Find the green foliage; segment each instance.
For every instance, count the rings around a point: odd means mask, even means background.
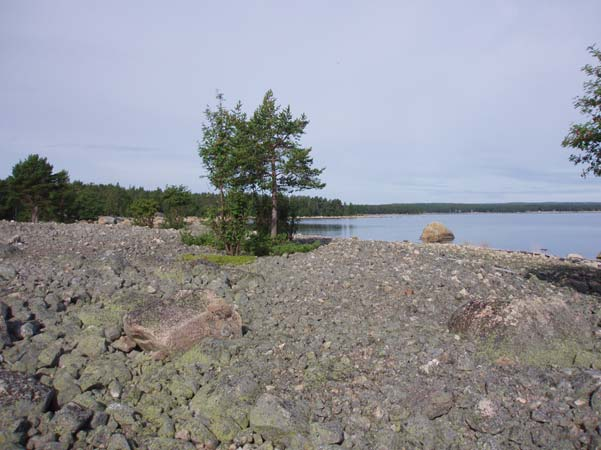
[[[253,255],[260,256],[265,256],[270,254],[272,246],[272,242],[270,236],[264,233],[252,233],[243,243],[243,248],[245,252]]]
[[[562,142],[562,146],[571,148],[578,151],[570,156],[570,161],[577,165],[581,164],[585,165],[582,176],[592,172],[595,176],[601,176],[601,51],[590,45],[587,50],[600,65],[595,66],[588,64],[581,69],[590,79],[583,84],[584,95],[576,98],[574,105],[582,114],[589,117],[589,121],[579,124],[572,124],[568,134]]]
[[[165,225],[167,228],[182,229],[185,225],[184,219],[186,215],[191,208],[192,200],[192,196],[188,188],[182,185],[174,185],[170,186],[167,186],[164,192],[163,192],[161,201],[163,211],[165,215]]]
[[[53,173],[53,167],[46,159],[36,154],[31,154],[24,160],[19,162],[13,167],[11,176],[8,179],[8,185],[15,198],[23,205],[28,208],[31,214],[31,222],[37,222],[41,214],[45,217],[50,216],[53,205],[52,199],[56,201],[59,196],[61,191],[65,189],[69,181],[68,175],[66,171],[62,171],[57,173]]]
[[[224,198],[227,191],[234,190],[243,190],[247,182],[246,173],[249,168],[247,154],[248,149],[246,127],[246,116],[241,110],[242,106],[239,102],[232,111],[225,108],[223,94],[217,93],[217,106],[214,111],[207,107],[205,114],[206,122],[202,125],[203,136],[198,148],[199,155],[207,172],[207,177],[212,185],[218,190],[220,199],[220,216],[224,211]]]
[[[280,233],[286,235],[289,241],[296,231],[298,220],[295,210],[289,198],[278,193],[277,210],[277,219],[278,229]],[[270,196],[264,195],[253,195],[253,203],[255,215],[255,229],[260,234],[271,234],[272,212],[272,200]]]
[[[296,223],[295,214],[285,214],[293,220],[279,220],[281,210],[279,206],[283,193],[312,188],[321,188],[325,185],[318,178],[324,169],[312,168],[311,149],[301,147],[300,140],[308,123],[306,116],[294,118],[289,107],[283,108],[277,105],[272,91],[268,91],[261,104],[249,120],[242,111],[240,102],[231,111],[225,107],[223,95],[217,94],[217,106],[215,110],[207,108],[205,112],[206,121],[203,125],[203,136],[199,146],[199,155],[207,172],[207,177],[219,194],[218,210],[215,215],[215,223],[224,228],[226,223],[234,223],[228,213],[231,207],[226,206],[226,197],[233,193],[237,195],[252,194],[256,197],[258,192],[269,192],[269,207],[262,201],[255,201],[256,215],[256,224],[260,233],[268,222],[271,236],[276,236],[279,229],[284,229],[291,238]],[[216,235],[225,242],[226,247],[230,246],[227,236],[232,235],[239,237],[238,232],[232,234],[216,228]],[[232,242],[231,248],[236,249],[238,244]]]
[[[16,208],[16,204],[17,202],[13,192],[7,180],[0,179],[0,219],[8,219],[12,217]]]
[[[258,189],[269,192],[271,196],[271,210],[270,233],[272,237],[278,234],[278,194],[307,189],[321,189],[326,185],[318,179],[324,169],[312,168],[313,160],[310,155],[312,148],[303,148],[300,144],[300,140],[309,122],[304,114],[297,118],[293,117],[290,106],[283,108],[277,105],[273,92],[269,90],[265,95],[262,104],[257,108],[249,122],[248,128],[253,151],[252,159],[255,177],[254,184]]]
[[[218,240],[213,233],[206,233],[199,235],[193,235],[189,232],[185,231],[181,231],[180,235],[182,243],[186,245],[194,245],[212,247],[218,249],[224,249],[223,243]]]
[[[236,266],[248,264],[253,262],[256,260],[256,256],[250,255],[230,255],[208,254],[199,255],[191,254],[184,254],[181,258],[185,261],[189,261],[204,260],[215,264],[222,265],[232,265]]]
[[[129,209],[135,225],[153,227],[154,217],[159,208],[159,205],[157,201],[151,198],[138,198],[132,202]]]
[[[223,208],[218,214],[214,214],[211,219],[211,227],[217,240],[222,243],[228,255],[238,255],[242,249],[242,244],[249,234],[249,218],[250,206],[248,196],[239,191],[230,191],[224,197]]]
[[[315,241],[311,243],[304,243],[288,242],[272,246],[270,253],[272,255],[276,255],[280,256],[284,254],[300,253],[304,253],[312,251],[316,249],[321,245],[321,241]]]
[[[250,236],[244,243],[244,250],[248,253],[258,256],[275,255],[281,256],[285,253],[309,252],[317,248],[321,245],[321,241],[315,241],[312,243],[299,243],[289,241],[287,234],[278,234],[275,238],[271,238],[268,234],[259,234],[258,233]]]

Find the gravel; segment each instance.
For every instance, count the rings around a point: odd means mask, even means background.
[[[0,448],[302,449],[501,448],[595,448],[601,445],[600,427],[601,409],[601,266],[596,262],[446,244],[418,244],[336,239],[310,253],[260,258],[249,266],[220,267],[197,260],[185,261],[181,255],[211,250],[181,245],[178,232],[120,225],[0,223]],[[237,308],[243,323],[243,337],[232,339],[207,338],[184,353],[157,356],[139,349],[123,334],[123,315],[151,301],[173,299],[179,291],[210,288]]]

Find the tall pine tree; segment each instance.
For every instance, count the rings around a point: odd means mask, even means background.
[[[249,150],[252,154],[248,157],[253,161],[257,185],[260,189],[269,192],[271,196],[271,224],[270,231],[272,238],[278,234],[278,195],[308,189],[321,189],[326,185],[318,179],[324,169],[313,168],[313,160],[310,147],[302,147],[300,141],[309,122],[304,114],[297,118],[293,117],[289,106],[283,108],[277,105],[273,92],[269,90],[265,95],[262,103],[254,113],[248,124],[249,134],[252,144]]]

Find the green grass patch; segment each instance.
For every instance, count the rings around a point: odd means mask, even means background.
[[[286,253],[288,254],[297,253],[304,253],[312,251],[316,249],[321,245],[321,241],[315,241],[312,243],[301,243],[289,242],[272,246],[271,249],[270,254],[280,256]]]
[[[248,264],[253,262],[256,260],[256,256],[252,255],[239,255],[235,256],[215,254],[185,254],[181,256],[183,261],[191,261],[202,260],[210,262],[215,264],[222,265],[232,265],[236,266]]]

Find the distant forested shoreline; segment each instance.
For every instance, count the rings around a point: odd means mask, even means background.
[[[601,211],[601,202],[510,202],[506,203],[407,203],[372,205],[351,205],[355,215],[405,214],[448,213],[512,213],[535,212],[584,212]]]
[[[167,194],[171,191],[185,192],[182,213],[192,216],[207,216],[218,203],[218,195],[211,193],[192,193],[183,186],[168,186],[164,189],[149,190],[139,187],[124,187],[117,184],[98,184],[75,181],[68,183],[61,189],[53,193],[52,202],[45,210],[41,219],[68,222],[80,220],[94,220],[103,215],[114,216],[130,216],[132,203],[140,199],[152,199],[158,204],[160,212],[165,212]],[[500,203],[409,203],[377,204],[371,205],[346,203],[339,199],[329,199],[317,196],[288,196],[287,201],[291,212],[298,217],[374,215],[395,214],[456,213],[567,212],[601,211],[601,202],[522,202]],[[30,214],[27,207],[18,201],[6,180],[0,180],[0,219],[28,221]]]

